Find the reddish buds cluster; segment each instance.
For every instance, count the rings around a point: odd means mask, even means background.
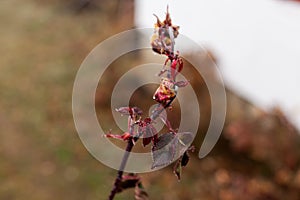
[[[151,39],[151,45],[154,52],[161,54],[169,55],[173,52],[174,44],[174,40],[178,35],[179,26],[172,25],[170,15],[167,8],[166,18],[162,23],[156,15],[154,15],[157,19],[157,21],[155,25],[155,29]]]
[[[153,100],[154,99],[159,103],[160,103],[164,106],[166,106],[168,102],[168,101],[173,100],[176,96],[177,92],[177,88],[174,82],[167,78],[162,78],[160,85],[157,89],[153,96]]]

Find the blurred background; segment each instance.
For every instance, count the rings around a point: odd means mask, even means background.
[[[300,42],[299,38],[300,32],[300,5],[299,1],[277,0],[259,0],[247,1],[225,0],[220,1],[214,0],[210,1],[206,0],[202,0],[196,3],[190,0],[186,1],[175,1],[169,0],[163,2],[169,6],[173,16],[173,22],[182,25],[180,31],[184,34],[205,47],[213,51],[217,58],[220,69],[227,86],[240,94],[263,109],[268,109],[275,106],[279,106],[287,113],[290,120],[300,129],[300,96],[296,92],[300,84],[299,75],[300,58],[298,52],[300,52]],[[152,13],[156,13],[162,16],[165,11],[160,8],[161,1],[157,0],[155,1],[136,1],[137,9],[136,10],[135,21],[138,27],[149,27],[149,24],[153,23],[153,19],[149,17]]]
[[[261,200],[300,199],[300,153],[299,122],[299,103],[300,97],[297,91],[299,83],[299,39],[300,5],[297,1],[279,0],[247,1],[240,2],[235,0],[185,2],[172,1],[110,0],[112,1],[88,0],[45,1],[37,0],[1,0],[0,5],[1,42],[0,105],[0,199],[31,199],[35,200],[60,199],[106,199],[116,175],[116,171],[105,166],[91,156],[80,141],[74,126],[72,115],[72,89],[77,70],[85,57],[95,46],[105,39],[119,32],[135,27],[152,27],[155,21],[154,12],[163,19],[168,3],[174,24],[181,26],[180,32],[203,45],[207,51],[190,53],[194,56],[200,56],[207,69],[216,62],[223,75],[227,88],[228,111],[224,130],[219,141],[210,155],[201,160],[193,155],[188,166],[184,168],[182,182],[177,182],[171,167],[155,172],[141,175],[143,183],[151,199],[180,200],[180,199]],[[134,52],[115,60],[100,81],[103,86],[97,91],[95,100],[100,124],[107,129],[118,130],[113,120],[110,108],[110,95],[114,85],[120,76],[129,69],[139,64],[145,63],[150,58],[139,52]],[[191,79],[191,84],[197,93],[201,109],[201,119],[195,145],[198,150],[208,126],[210,114],[210,101],[207,88],[200,75],[196,77],[194,68],[186,63],[183,73]],[[155,87],[146,87],[138,90],[130,103],[135,104],[154,104],[151,98]],[[133,190],[129,190],[117,195],[116,199],[133,199]],[[175,101],[174,117],[178,106]],[[145,100],[145,95],[149,95],[149,100]]]

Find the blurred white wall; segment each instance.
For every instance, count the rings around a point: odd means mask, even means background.
[[[270,108],[274,106],[280,106],[292,121],[300,128],[300,11],[300,3],[284,0],[179,0],[136,0],[136,11],[135,20],[137,27],[151,27],[155,23],[154,12],[163,20],[168,4],[171,15],[174,24],[181,26],[180,33],[189,37],[212,50],[216,54],[223,77],[227,86],[264,109]]]

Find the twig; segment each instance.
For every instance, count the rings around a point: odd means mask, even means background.
[[[133,141],[132,140],[128,140],[127,146],[121,162],[120,167],[118,171],[117,176],[114,183],[113,189],[112,189],[108,199],[111,200],[115,199],[114,198],[114,197],[118,191],[120,182],[122,181],[122,178],[124,171],[125,168],[131,151],[134,145]]]

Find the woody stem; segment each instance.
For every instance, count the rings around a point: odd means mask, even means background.
[[[124,154],[118,171],[117,176],[114,183],[113,189],[112,189],[108,199],[111,200],[115,199],[114,198],[114,197],[118,191],[119,187],[120,182],[121,184],[123,174],[131,151],[134,145],[133,141],[132,140],[128,140],[128,141],[125,153]]]

